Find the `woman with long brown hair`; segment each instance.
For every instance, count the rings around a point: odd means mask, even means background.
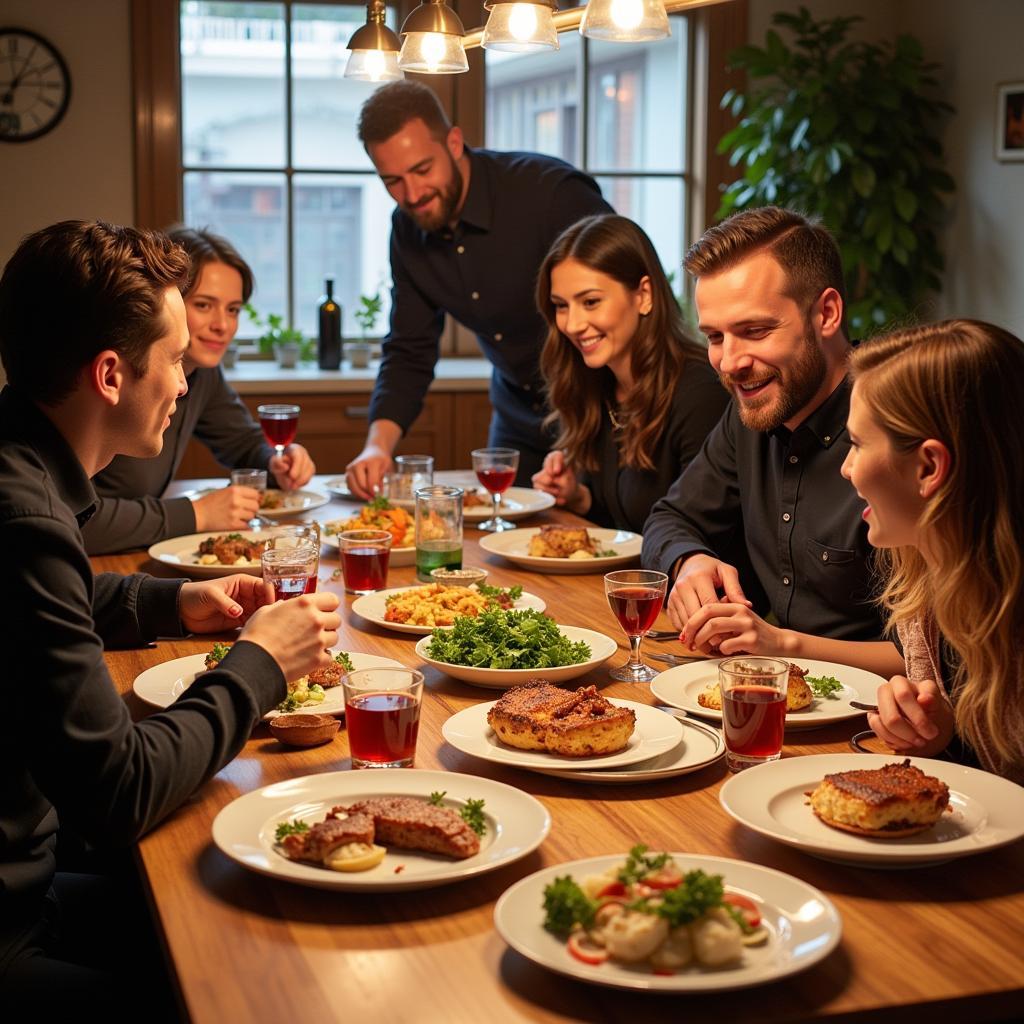
[[[867,502],[868,540],[883,551],[885,584],[881,599],[903,649],[908,671],[878,688],[878,713],[869,715],[870,727],[896,751],[928,756],[942,752],[1024,782],[1024,496],[1024,425],[1019,414],[1024,387],[1024,343],[1007,331],[976,320],[951,320],[886,335],[859,347],[851,357],[853,388],[848,426],[852,446],[842,471]]]
[[[600,215],[578,221],[558,238],[539,269],[537,303],[549,326],[541,360],[551,411],[547,422],[556,425],[559,435],[540,472],[533,477],[534,486],[554,495],[558,503],[603,525],[641,531],[652,504],[662,496],[698,451],[728,402],[702,347],[687,334],[675,297],[649,238],[637,224],[619,215]]]

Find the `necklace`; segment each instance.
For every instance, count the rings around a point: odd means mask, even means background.
[[[623,429],[623,424],[617,417],[610,403],[606,403],[606,407],[610,421],[615,429],[619,430]]]

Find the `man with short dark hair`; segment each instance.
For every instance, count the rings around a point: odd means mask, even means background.
[[[67,1019],[87,1006],[106,1020],[125,1018],[132,972],[115,961],[96,969],[83,965],[90,950],[66,948],[76,927],[94,950],[125,908],[109,902],[85,928],[58,905],[58,838],[68,833],[106,849],[130,844],[172,812],[241,749],[257,721],[287,694],[285,682],[331,661],[325,651],[337,641],[337,597],[326,592],[276,604],[262,579],[238,575],[202,583],[93,573],[79,532],[97,503],[89,478],[119,453],[148,458],[158,454],[177,399],[187,391],[182,366],[189,338],[180,288],[190,266],[184,252],[162,235],[98,223],[68,221],[25,238],[0,277],[0,353],[9,382],[0,395],[0,541],[6,602],[2,630],[7,698],[0,722],[0,981],[5,1009],[29,1010],[42,1019]],[[245,624],[236,642],[217,668],[204,674],[171,707],[134,725],[106,670],[104,648],[141,645],[160,636],[221,632]]]
[[[466,147],[460,128],[451,126],[431,90],[405,80],[380,87],[363,105],[358,133],[380,177],[397,204],[392,220],[391,252],[392,300],[391,322],[370,408],[370,427],[364,449],[347,468],[348,485],[359,497],[370,498],[391,466],[392,451],[419,414],[437,362],[440,336],[446,312],[475,333],[493,368],[490,391],[493,412],[488,443],[521,451],[517,481],[528,486],[551,444],[541,425],[545,412],[539,357],[546,326],[533,301],[536,273],[551,245],[564,228],[591,214],[611,212],[593,179],[562,161],[531,153],[503,153]]]
[[[815,659],[857,665],[888,677],[904,669],[894,645],[882,640],[882,621],[874,601],[872,555],[862,516],[864,504],[839,473],[850,444],[846,429],[849,398],[846,361],[850,346],[843,329],[844,293],[840,254],[829,232],[794,212],[768,207],[737,214],[709,230],[688,252],[683,266],[696,278],[695,298],[701,331],[707,335],[710,361],[733,401],[701,452],[653,510],[644,527],[643,565],[669,573],[674,579],[666,610],[687,645],[707,653],[779,654],[791,659]],[[777,625],[764,620],[770,609]]]

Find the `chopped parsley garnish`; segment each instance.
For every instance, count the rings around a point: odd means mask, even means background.
[[[601,558],[608,557],[615,557],[619,554],[616,550],[612,549],[597,550],[595,557]]]
[[[386,511],[391,509],[392,507],[387,497],[383,495],[378,495],[368,502],[367,507],[375,511]]]
[[[513,603],[521,597],[523,590],[522,585],[517,585],[510,588],[505,588],[495,587],[482,583],[477,586],[478,591],[482,596],[496,598],[507,597],[509,601]]]
[[[669,855],[665,853],[647,856],[648,847],[639,843],[631,848],[625,864],[618,874],[618,880],[627,885],[641,881],[648,875],[661,869],[669,860]]]
[[[709,875],[699,869],[687,873],[680,884],[674,888],[661,891],[657,894],[661,902],[649,907],[646,900],[638,901],[629,907],[666,918],[672,928],[697,920],[710,910],[722,905],[724,892],[721,875]]]
[[[816,677],[807,676],[805,681],[811,689],[815,696],[821,698],[837,699],[838,692],[842,690],[843,684],[834,677],[830,676]]]
[[[231,541],[244,541],[245,538],[239,533],[236,532],[234,533],[227,534],[225,539]]]
[[[278,825],[276,829],[275,836],[276,841],[280,842],[289,835],[306,833],[309,829],[308,823],[300,819],[296,819],[291,822],[283,822]]]
[[[429,798],[429,803],[434,806],[443,806],[443,800],[446,794],[446,791],[433,791]]]
[[[215,642],[209,657],[218,662],[218,663],[224,659],[231,649],[230,645],[220,642]]]
[[[596,901],[589,899],[570,875],[559,877],[545,887],[543,905],[545,915],[544,928],[556,934],[567,935],[577,923],[586,928],[592,927],[598,905]]]
[[[483,808],[485,804],[485,799],[467,799],[465,805],[459,809],[459,814],[466,823],[478,836],[482,836],[487,828]],[[444,798],[447,791],[435,791],[430,794],[428,801],[431,805],[440,807],[444,805]]]
[[[334,657],[335,662],[339,664],[349,672],[355,671],[354,665],[348,653],[344,652],[338,652]]]

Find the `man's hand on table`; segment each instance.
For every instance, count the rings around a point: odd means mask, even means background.
[[[309,482],[316,472],[315,465],[307,450],[300,444],[292,444],[286,447],[282,455],[273,455],[268,464],[268,469],[282,490],[289,491],[300,488]]]
[[[192,500],[197,532],[219,531],[239,531],[248,529],[250,520],[258,515],[261,497],[259,490],[234,484],[223,488],[219,488]]]
[[[233,629],[245,623],[260,608],[273,603],[273,589],[260,578],[245,574],[236,574],[208,581],[184,583],[179,592],[178,611],[182,626],[191,633],[212,633]]]
[[[707,654],[717,651],[718,639],[724,640],[731,634],[725,633],[718,637],[703,629],[708,616],[694,622],[699,624],[689,625],[705,605],[721,605],[723,601],[750,609],[752,605],[743,592],[737,570],[727,563],[708,555],[700,553],[685,559],[680,567],[668,598],[666,609],[673,626],[687,635],[684,642],[692,646],[695,633],[702,629],[702,646],[698,648]]]
[[[367,501],[372,500],[380,491],[384,475],[393,469],[392,455],[403,433],[401,426],[395,421],[380,418],[371,423],[363,450],[346,466],[346,478],[348,486],[354,495]]]

